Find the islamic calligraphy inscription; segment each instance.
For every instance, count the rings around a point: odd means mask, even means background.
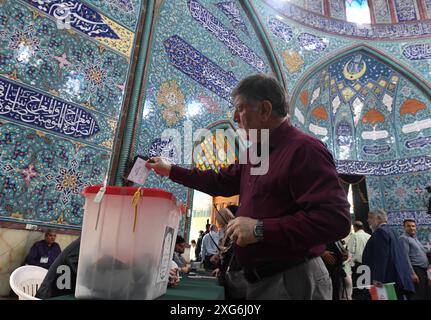
[[[196,0],[188,0],[188,6],[192,17],[197,21],[206,29],[217,37],[217,39],[227,46],[232,54],[239,57],[252,67],[261,72],[265,72],[267,68],[263,60],[252,50],[244,44],[234,32],[234,31],[226,28],[221,22]]]
[[[293,36],[293,32],[291,27],[284,23],[274,18],[269,21],[269,27],[272,33],[276,36],[283,40],[287,43],[290,41]]]
[[[234,28],[238,28],[248,35],[248,31],[244,21],[240,13],[239,9],[234,1],[230,1],[226,2],[221,2],[216,4],[217,7],[227,16],[231,23]]]
[[[378,155],[386,153],[390,151],[390,146],[388,145],[371,145],[367,146],[364,146],[363,149],[366,154],[369,154]]]
[[[119,38],[117,34],[105,23],[101,15],[89,7],[77,0],[57,1],[25,0],[26,2],[40,10],[50,15],[64,23],[67,24],[92,37],[107,37],[115,39]]]
[[[420,137],[412,140],[406,141],[405,146],[410,149],[413,148],[422,148],[426,146],[431,144],[431,136],[426,136],[428,137]]]
[[[227,72],[221,68],[177,35],[174,35],[163,42],[166,52],[172,65],[185,74],[219,96],[229,101],[230,101],[230,93],[238,81],[237,80],[232,72]]]
[[[414,172],[426,171],[431,169],[431,157],[425,156],[416,157],[379,162],[356,161],[348,160],[336,160],[337,171],[342,174],[352,174],[369,175],[382,176],[402,174]]]
[[[418,44],[410,45],[404,47],[403,52],[402,52],[405,57],[410,60],[414,60],[431,59],[431,43],[426,43],[422,44]]]
[[[8,81],[4,79],[0,79],[0,116],[6,117],[20,122],[24,124],[37,126],[37,127],[76,138],[87,138],[97,133],[100,129],[97,123],[90,113],[81,108],[72,105],[55,98],[47,96],[32,90]]]

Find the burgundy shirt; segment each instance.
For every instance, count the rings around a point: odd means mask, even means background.
[[[346,193],[340,185],[332,156],[323,143],[295,128],[286,120],[269,134],[269,169],[266,175],[250,175],[251,164],[233,164],[217,173],[211,170],[203,171],[196,169],[189,170],[173,165],[169,177],[173,181],[214,196],[231,196],[240,194],[240,205],[236,215],[262,220],[264,227],[264,241],[244,247],[235,246],[234,250],[240,264],[244,267],[250,268],[271,262],[291,260],[320,255],[327,244],[347,236],[351,227],[351,221]]]

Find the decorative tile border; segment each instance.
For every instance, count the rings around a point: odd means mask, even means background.
[[[381,176],[396,175],[431,170],[431,157],[427,156],[420,156],[417,157],[393,160],[375,163],[371,162],[347,160],[335,160],[337,171],[342,174],[353,174],[366,175]]]
[[[402,54],[408,59],[411,60],[416,60],[431,59],[431,43],[422,43],[424,44],[419,44],[409,45],[403,48]]]
[[[206,29],[217,37],[217,39],[230,49],[231,54],[239,57],[258,71],[262,72],[266,72],[266,67],[264,61],[252,50],[245,44],[240,39],[233,31],[226,28],[221,22],[196,0],[187,0],[189,10],[192,17],[197,21]]]
[[[81,108],[55,98],[37,92],[6,80],[0,78],[0,116],[6,117],[14,120],[26,125],[33,125],[49,131],[62,134],[74,138],[88,138],[100,131],[99,125],[94,118],[91,113]]]
[[[242,16],[241,15],[236,3],[233,1],[230,1],[226,2],[221,2],[216,4],[217,7],[227,16],[231,23],[234,28],[237,28],[244,32],[247,35],[249,35],[248,31]]]
[[[133,31],[136,31],[141,10],[141,0],[87,0],[87,4],[88,3],[95,7],[99,10],[101,10],[111,17],[116,21],[120,22],[127,27]]]
[[[180,37],[178,35],[174,35],[163,42],[166,52],[172,65],[179,70],[208,89],[230,102],[230,94],[238,81],[232,72],[225,71],[216,64],[193,47]]]
[[[129,57],[131,53],[133,44],[134,36],[133,32],[123,27],[112,20],[102,15],[78,0],[57,0],[53,1],[37,0],[21,0],[55,19],[59,28],[72,28],[112,48]]]
[[[388,224],[391,225],[403,225],[403,223],[404,219],[411,218],[415,219],[415,220],[418,225],[427,224],[431,224],[431,215],[427,214],[428,213],[424,210],[420,210],[416,211],[407,211],[389,212],[387,213],[388,217]]]
[[[419,21],[405,23],[393,24],[363,25],[335,19],[320,15],[314,13],[293,5],[287,2],[281,2],[277,0],[263,0],[269,5],[285,16],[307,26],[327,32],[343,36],[364,38],[369,39],[373,39],[392,40],[402,38],[406,38],[431,35],[431,20]]]

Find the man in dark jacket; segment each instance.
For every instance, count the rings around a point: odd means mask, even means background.
[[[80,246],[80,237],[65,248],[50,267],[35,297],[41,299],[46,299],[57,296],[74,294],[75,292],[76,280]],[[70,279],[65,279],[65,281],[59,281],[61,276],[67,276],[70,275]]]
[[[378,209],[368,213],[368,222],[373,232],[364,249],[362,262],[370,267],[372,285],[381,286],[385,283],[395,283],[395,288],[398,298],[402,300],[411,296],[415,291],[409,266],[408,259],[397,234],[387,224],[387,214],[382,210]]]

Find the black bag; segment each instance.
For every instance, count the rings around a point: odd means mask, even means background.
[[[218,281],[219,285],[224,286],[225,290],[225,296],[226,300],[245,300],[246,296],[247,281],[244,276],[243,270],[233,270],[231,267],[235,258],[232,252],[227,268],[221,268],[221,269],[218,275]]]
[[[240,271],[227,271],[224,275],[224,281],[225,285],[224,285],[226,293],[226,300],[241,300],[246,298],[247,280],[245,279],[243,271],[239,270]]]

